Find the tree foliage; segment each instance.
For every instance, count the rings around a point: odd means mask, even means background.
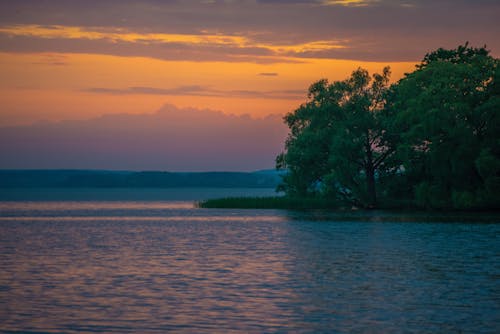
[[[401,133],[397,148],[407,175],[414,189],[415,199],[420,206],[439,208],[468,208],[498,205],[500,182],[500,136],[500,99],[498,81],[499,76],[498,59],[491,57],[485,48],[469,48],[467,44],[451,51],[440,49],[427,55],[414,73],[408,75],[393,86],[389,106],[396,115],[393,126]]]
[[[359,205],[374,206],[377,200],[375,176],[378,170],[385,167],[384,162],[393,150],[387,146],[382,125],[384,116],[385,94],[388,87],[390,72],[388,67],[380,74],[376,74],[371,77],[367,71],[361,68],[353,72],[349,79],[330,83],[324,79],[311,85],[308,96],[309,100],[293,112],[286,115],[285,120],[291,131],[285,145],[285,151],[277,159],[278,168],[288,169],[289,173],[285,177],[283,187],[288,193],[302,196],[317,195],[343,198]]]
[[[487,48],[471,48],[467,44],[451,50],[439,49],[426,55],[414,71],[389,88],[390,68],[384,68],[383,73],[370,76],[365,69],[356,69],[348,79],[330,83],[324,79],[312,84],[309,90],[308,101],[283,118],[291,130],[285,144],[285,151],[277,157],[277,167],[288,171],[280,188],[290,195],[312,196],[341,199],[366,207],[372,207],[383,201],[406,199],[417,206],[436,208],[475,208],[498,207],[500,196],[500,96],[498,59],[491,57]]]

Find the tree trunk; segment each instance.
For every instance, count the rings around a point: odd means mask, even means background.
[[[373,166],[370,163],[370,166],[367,166],[366,170],[367,182],[368,206],[370,208],[375,208],[377,204],[377,200],[375,182],[375,175]]]
[[[375,169],[373,161],[373,157],[372,150],[368,141],[365,150],[366,148],[366,164],[365,169],[367,185],[368,204],[368,208],[375,208],[377,204],[377,200],[375,182]]]

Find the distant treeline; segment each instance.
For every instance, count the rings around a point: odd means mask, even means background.
[[[93,188],[114,188],[127,187],[132,188],[136,187],[159,188],[193,187],[254,188],[274,188],[280,183],[279,173],[270,171],[254,172],[209,172],[187,173],[148,171],[143,172],[121,171],[62,170],[0,170],[0,188],[30,188],[47,187],[80,188],[88,187]]]

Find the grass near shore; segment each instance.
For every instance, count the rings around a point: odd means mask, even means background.
[[[314,197],[304,198],[299,197],[277,196],[270,196],[268,197],[230,197],[204,200],[197,203],[197,207],[204,208],[237,209],[274,209],[297,210],[320,210],[351,211],[354,209],[364,210],[362,207],[354,208],[351,204],[330,199]],[[379,204],[376,209],[383,210],[405,212],[438,212],[442,213],[463,212],[475,213],[482,212],[499,212],[499,208],[479,208],[467,210],[462,210],[454,208],[440,209],[424,208],[416,206],[412,203],[406,200],[396,200],[388,201],[386,200]],[[366,210],[372,210],[374,209],[363,208]]]
[[[198,202],[197,206],[201,208],[242,209],[276,209],[299,210],[353,210],[353,203],[342,202],[337,200],[317,197],[299,197],[277,196],[270,196],[268,197],[231,197],[211,199]],[[408,210],[427,211],[423,208],[419,208],[404,200],[395,201],[397,200],[387,201],[378,204],[377,209],[382,210]],[[356,209],[362,209],[361,206]]]
[[[199,208],[228,208],[251,209],[292,209],[296,210],[319,209],[335,209],[339,207],[332,200],[316,198],[297,198],[282,196],[276,196],[272,197],[231,197],[215,199],[210,199],[196,203]]]

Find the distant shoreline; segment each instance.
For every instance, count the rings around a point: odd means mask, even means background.
[[[117,171],[95,170],[0,170],[0,189],[17,188],[133,188],[184,188],[189,187],[206,188],[276,188],[281,181],[280,173],[273,170],[267,170],[251,172],[176,172],[154,171]]]

